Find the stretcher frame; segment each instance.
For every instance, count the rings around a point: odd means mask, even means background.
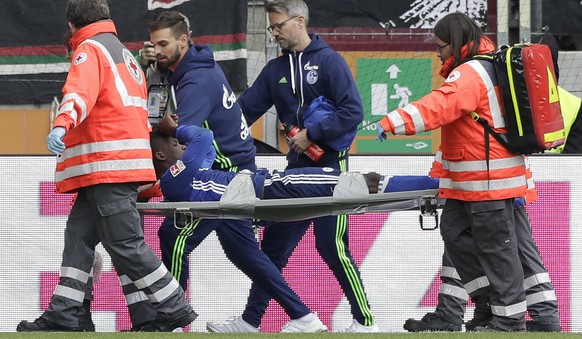
[[[182,202],[157,202],[137,203],[137,208],[141,215],[155,215],[174,216],[174,219],[188,222],[197,218],[218,219],[250,219],[270,221],[295,221],[328,216],[400,211],[407,210],[420,210],[420,223],[422,229],[434,229],[438,227],[438,216],[437,209],[444,204],[444,200],[437,198],[438,189],[416,190],[400,192],[380,193],[369,194],[366,182],[359,173],[346,172],[341,175],[332,196],[320,197],[273,199],[260,200],[255,197],[254,189],[250,175],[241,173],[230,183],[220,201]],[[426,217],[434,217],[436,222],[434,228],[425,228],[422,221]]]
[[[220,202],[216,201],[208,202],[169,202],[137,203],[137,208],[143,215],[172,215],[176,212],[181,213],[190,213],[195,218],[226,219],[257,219],[273,221],[291,221],[302,220],[315,217],[352,214],[359,214],[375,212],[386,212],[417,209],[427,204],[426,200],[436,199],[437,190],[422,190],[416,191],[370,194],[368,202],[351,204],[334,202],[332,197],[323,197],[257,200],[253,212],[249,213],[247,209],[238,209],[222,208]]]

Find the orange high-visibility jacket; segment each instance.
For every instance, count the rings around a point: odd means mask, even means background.
[[[151,182],[156,180],[153,167],[149,136],[150,127],[147,117],[147,93],[146,80],[141,68],[130,51],[123,46],[116,36],[116,30],[112,21],[106,20],[88,25],[76,31],[71,40],[71,46],[75,51],[68,76],[63,89],[63,99],[53,126],[63,127],[68,131],[63,140],[67,148],[58,156],[55,176],[56,186],[59,193],[73,192],[82,187],[106,183]]]
[[[450,73],[442,86],[415,102],[389,113],[380,123],[384,131],[399,135],[410,135],[441,128],[441,151],[436,155],[443,168],[430,174],[439,177],[439,197],[470,201],[498,200],[526,196],[526,169],[524,156],[511,153],[493,137],[489,136],[489,151],[486,150],[484,128],[472,118],[471,113],[476,112],[481,117],[486,119],[497,132],[506,132],[500,95],[491,63],[482,63],[476,60],[471,60],[456,67]],[[481,54],[493,51],[494,47],[488,40],[483,40],[479,53]]]
[[[538,200],[538,195],[533,178],[533,175],[531,171],[527,157],[524,158],[525,161],[526,171],[525,175],[526,179],[526,185],[527,191],[526,190],[525,200],[527,204]],[[429,175],[434,178],[439,178],[443,177],[445,172],[443,167],[442,160],[442,151],[440,147],[435,156]]]

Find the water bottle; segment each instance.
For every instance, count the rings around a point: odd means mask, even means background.
[[[324,155],[325,151],[315,143],[311,143],[311,145],[305,150],[304,154],[310,159],[314,162],[318,162],[321,158]],[[285,132],[288,140],[290,139],[302,130],[293,125],[288,125],[290,126],[285,125]]]

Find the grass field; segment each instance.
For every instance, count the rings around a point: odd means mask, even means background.
[[[101,339],[118,338],[161,339],[170,338],[174,339],[181,338],[204,339],[262,338],[269,339],[273,338],[296,339],[318,339],[322,338],[337,339],[362,338],[413,339],[487,339],[491,338],[524,339],[545,339],[582,337],[582,334],[560,333],[551,334],[545,333],[473,333],[469,332],[457,333],[430,333],[394,333],[360,334],[326,333],[316,334],[221,334],[199,333],[0,333],[0,338],[21,339],[30,339],[34,338],[45,339],[87,339],[94,338]]]

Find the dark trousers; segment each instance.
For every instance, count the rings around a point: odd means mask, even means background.
[[[311,312],[294,291],[290,288],[278,269],[269,259],[266,254],[259,249],[250,220],[233,220],[197,219],[191,224],[180,230],[176,229],[173,224],[173,218],[166,218],[159,230],[159,235],[163,261],[180,282],[185,290],[189,276],[189,265],[188,256],[214,229],[227,257],[233,264],[250,278],[254,284],[259,286],[275,299],[292,319],[301,317]]]
[[[372,325],[374,320],[358,269],[354,262],[349,250],[348,241],[347,216],[331,216],[314,219],[314,232],[317,251],[336,277],[351,306],[351,311],[355,320],[364,325]],[[269,257],[278,269],[282,270],[297,245],[309,227],[311,220],[306,221],[270,223],[264,230],[264,237],[261,245],[263,250]],[[253,282],[245,311],[242,318],[254,326],[258,326],[267,308],[271,296],[257,284]]]
[[[493,317],[490,323],[504,330],[524,330],[526,305],[523,281],[523,271],[519,257],[514,215],[514,199],[494,201],[468,202],[451,199],[447,199],[442,213],[441,232],[446,247],[462,281],[470,296],[474,299],[481,300],[486,299],[490,305]]]
[[[68,327],[78,327],[77,314],[82,304],[93,263],[95,246],[100,242],[108,253],[116,270],[135,283],[141,293],[147,297],[155,312],[171,314],[192,308],[185,298],[184,292],[156,255],[145,242],[139,214],[136,208],[137,184],[129,183],[125,184],[103,184],[91,186],[81,189],[73,206],[66,225],[61,277],[47,310],[41,316],[54,323]],[[155,275],[156,279],[147,278]]]
[[[524,273],[524,286],[527,303],[527,311],[533,321],[544,324],[561,323],[558,311],[558,305],[554,288],[531,233],[531,228],[528,216],[524,207],[519,207],[514,209],[516,232],[520,259]],[[438,297],[438,303],[435,312],[439,317],[453,323],[462,323],[467,303],[467,296],[461,296],[464,287],[460,279],[455,275],[456,271],[448,252],[445,247],[442,262],[443,271],[441,275],[442,287]],[[478,309],[487,312],[488,305],[477,305]]]

